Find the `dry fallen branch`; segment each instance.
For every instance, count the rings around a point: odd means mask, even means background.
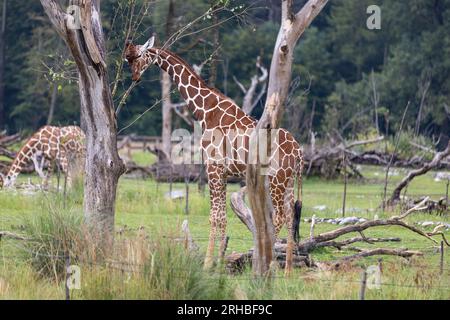
[[[231,207],[238,217],[247,227],[253,235],[255,231],[255,225],[252,214],[251,209],[246,206],[245,201],[245,196],[246,188],[244,187],[239,191],[231,194]]]
[[[411,181],[418,176],[424,175],[429,171],[437,167],[441,162],[443,160],[450,155],[450,140],[446,148],[446,149],[440,152],[436,153],[433,159],[428,163],[424,164],[421,168],[414,170],[410,171],[406,177],[400,182],[394,190],[389,200],[387,205],[392,206],[396,205],[399,201],[401,192],[404,188],[408,186]]]
[[[21,140],[21,134],[19,133],[13,135],[7,136],[4,135],[0,136],[0,146],[7,147]]]
[[[340,250],[344,247],[357,242],[365,242],[373,244],[373,243],[388,242],[401,242],[401,238],[371,238],[355,237],[353,238],[348,239],[341,241],[329,241],[323,242],[318,244],[317,247],[332,247],[336,248]]]
[[[442,232],[436,229],[432,232],[428,233],[403,221],[401,221],[414,212],[424,210],[424,205],[429,198],[425,198],[421,202],[399,215],[383,220],[372,220],[353,225],[344,226],[337,229],[316,235],[314,233],[315,218],[312,219],[310,236],[297,244],[295,258],[302,261],[295,266],[312,264],[306,257],[316,249],[326,247],[333,247],[340,250],[344,248],[349,249],[347,246],[357,242],[363,242],[371,244],[386,242],[399,242],[402,240],[396,237],[384,238],[369,238],[362,233],[370,228],[388,226],[398,226],[409,230],[437,244],[439,242],[432,236],[441,236],[449,247],[450,245]],[[253,234],[255,229],[254,221],[251,210],[247,206],[244,201],[245,193],[245,187],[231,195],[231,207],[236,214]],[[354,255],[344,258],[338,261],[348,261],[374,255],[393,255],[407,258],[416,255],[421,255],[420,251],[410,251],[403,249],[393,249],[373,248],[375,249],[363,250]],[[241,268],[243,262],[251,260],[253,252],[251,249],[248,253],[242,254],[235,253],[231,256],[227,258],[227,265],[231,270],[234,263],[238,263]],[[282,265],[282,260],[285,256],[286,248],[286,244],[281,243],[277,243],[274,248],[278,262]],[[355,232],[360,234],[360,236],[340,241],[336,241],[337,238]]]
[[[360,252],[353,255],[344,257],[335,261],[331,262],[320,263],[328,266],[334,269],[338,268],[342,263],[346,262],[350,262],[359,259],[371,256],[380,255],[388,255],[397,256],[405,258],[409,258],[415,256],[422,256],[423,254],[422,252],[403,249],[376,248],[376,249],[363,250]]]
[[[310,175],[313,169],[320,172],[322,176],[329,178],[333,177],[342,170],[342,168],[347,167],[351,169],[354,175],[355,175],[361,179],[362,175],[354,164],[354,160],[359,160],[363,156],[350,149],[357,146],[378,143],[386,139],[382,136],[373,139],[353,141],[348,143],[341,138],[341,142],[336,145],[324,146],[320,148],[308,149],[305,150],[305,158],[308,164],[306,174]],[[346,162],[344,165],[342,156],[343,152],[346,156]]]
[[[29,240],[28,238],[22,235],[17,234],[7,231],[0,231],[0,241],[3,238],[7,238],[17,240],[22,240],[26,241]]]

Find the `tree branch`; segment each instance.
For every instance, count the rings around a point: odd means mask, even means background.
[[[62,38],[66,40],[66,23],[67,15],[56,1],[52,0],[40,0],[45,12],[49,18],[55,29]]]
[[[314,19],[321,11],[325,6],[329,0],[309,0],[295,16],[294,24],[293,29],[297,38],[299,38]]]
[[[446,148],[446,149],[440,152],[436,153],[434,157],[431,162],[427,163],[422,167],[418,169],[410,171],[406,177],[400,182],[394,190],[388,202],[389,205],[395,205],[399,201],[401,192],[415,177],[422,175],[426,173],[439,165],[443,159],[450,155],[450,140]]]

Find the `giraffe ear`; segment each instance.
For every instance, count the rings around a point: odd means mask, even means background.
[[[154,46],[155,38],[153,35],[145,44],[140,47],[139,51],[139,55],[141,55],[150,48],[152,48]]]

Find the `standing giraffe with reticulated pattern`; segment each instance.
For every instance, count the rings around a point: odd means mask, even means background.
[[[248,161],[249,139],[252,132],[256,126],[256,120],[246,114],[230,99],[216,89],[208,87],[204,80],[181,58],[168,50],[153,47],[154,38],[151,38],[147,43],[141,46],[134,45],[130,42],[126,44],[125,57],[131,67],[133,81],[139,81],[142,74],[151,64],[155,64],[170,75],[194,116],[202,127],[201,149],[207,170],[211,206],[210,213],[210,222],[211,226],[208,245],[205,260],[205,268],[212,267],[216,237],[218,232],[221,242],[219,256],[222,260],[226,238],[226,183],[228,175],[244,177]],[[274,219],[275,235],[278,236],[281,228],[286,222],[288,229],[288,237],[286,271],[291,271],[295,235],[298,231],[294,225],[294,212],[299,217],[301,208],[301,181],[303,165],[303,156],[301,147],[289,132],[283,129],[271,130],[276,133],[269,158],[270,162],[267,173],[269,177],[271,197],[275,215]],[[294,205],[294,182],[296,176],[298,181],[298,200]]]
[[[68,174],[69,155],[83,156],[85,152],[84,139],[85,141],[85,135],[79,126],[74,126],[59,127],[53,126],[44,126],[31,136],[17,154],[6,176],[0,178],[5,187],[12,187],[23,168],[30,163],[34,163],[35,169],[44,180],[44,186],[50,176],[55,162],[59,162],[62,172]],[[40,160],[45,160],[49,161],[48,173],[45,177],[42,171],[42,165]],[[68,182],[70,183],[70,178],[68,175]]]

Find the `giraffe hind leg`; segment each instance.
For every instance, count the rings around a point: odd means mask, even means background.
[[[290,185],[286,190],[284,197],[285,200],[284,203],[285,204],[284,209],[286,217],[286,221],[288,232],[286,251],[286,257],[285,274],[288,275],[291,273],[293,266],[293,258],[295,243],[295,237],[296,233],[295,229],[294,204],[294,196],[293,183],[291,187]]]
[[[47,173],[44,178],[43,180],[43,184],[46,189],[49,185],[50,181],[54,168],[54,161],[50,160],[48,162]]]
[[[274,210],[273,220],[274,226],[274,235],[276,240],[279,240],[279,236],[280,232],[286,221],[286,217],[284,213],[284,205],[283,200],[284,202],[283,196],[285,192],[285,186],[282,184],[277,184],[276,178],[271,176],[269,179],[270,183],[270,192],[273,206]]]

